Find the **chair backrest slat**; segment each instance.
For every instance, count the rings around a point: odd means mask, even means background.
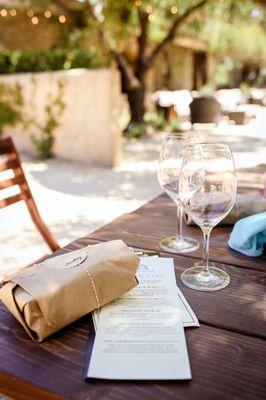
[[[9,143],[5,141],[1,146],[0,151],[0,155],[12,153],[12,149],[10,148]],[[4,138],[3,142],[5,140]]]
[[[56,240],[43,221],[39,213],[21,165],[20,158],[11,138],[7,138],[0,140],[0,155],[6,158],[0,161],[0,178],[3,173],[4,177],[0,182],[0,191],[10,188],[13,186],[19,186],[20,192],[15,194],[13,193],[8,193],[9,190],[6,191],[0,200],[0,209],[20,201],[24,200],[26,204],[33,221],[52,251],[59,249],[59,246]],[[13,177],[7,178],[4,173],[7,171],[13,171]]]
[[[0,200],[0,209],[15,203],[21,201],[26,200],[26,196],[27,197],[25,193],[18,193],[18,194],[11,196],[5,198]]]
[[[24,183],[25,185],[25,179],[23,175],[18,175],[20,176],[16,176],[13,178],[7,179],[3,181],[0,181],[0,190],[3,189],[4,189],[17,185],[22,185]]]
[[[6,160],[8,161],[0,162],[0,172],[3,171],[11,169],[16,170],[14,169],[19,168],[19,164],[18,163],[16,160]],[[14,170],[15,176],[16,174]]]

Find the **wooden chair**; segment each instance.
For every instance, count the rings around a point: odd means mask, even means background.
[[[18,185],[20,189],[19,193],[14,195],[10,195],[4,199],[0,199],[0,209],[20,201],[25,201],[27,207],[33,221],[37,228],[52,251],[54,251],[60,248],[55,238],[43,221],[38,211],[36,204],[34,200],[29,186],[22,168],[20,159],[17,151],[11,138],[7,138],[0,140],[0,156],[4,156],[5,161],[0,161],[0,172],[12,170],[14,174],[14,178],[7,179],[0,181],[0,191],[13,186]]]

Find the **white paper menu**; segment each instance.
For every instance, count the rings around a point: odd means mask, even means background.
[[[181,314],[181,308],[176,292],[176,284],[172,259],[161,258],[153,259],[146,257],[141,260],[137,275],[140,285],[102,309],[97,322],[97,331],[87,374],[87,378],[95,378],[119,380],[164,380],[191,379],[191,375]]]
[[[182,292],[178,286],[176,286],[177,294],[180,304],[181,310],[181,314],[183,326],[184,328],[195,327],[199,327],[200,325],[198,320],[194,312],[184,296]],[[101,309],[93,311],[92,316],[95,332],[97,331],[98,319],[99,321],[101,310],[103,309]],[[150,259],[154,259],[159,258],[158,256],[149,256]]]

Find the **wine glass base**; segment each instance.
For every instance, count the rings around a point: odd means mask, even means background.
[[[230,276],[224,271],[218,268],[214,267],[209,267],[209,272],[204,272],[202,266],[197,266],[188,269],[183,272],[181,276],[182,281],[186,286],[195,290],[204,291],[215,291],[220,290],[226,287],[230,282]]]
[[[158,245],[164,250],[171,253],[183,253],[192,252],[198,249],[199,247],[199,243],[195,240],[191,238],[187,237],[182,237],[182,239],[179,238],[175,236],[173,236],[161,240]]]

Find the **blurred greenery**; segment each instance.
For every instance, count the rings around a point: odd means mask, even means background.
[[[16,124],[19,120],[19,113],[9,104],[5,102],[0,101],[0,138],[4,128],[6,126],[12,126]]]
[[[175,118],[170,121],[169,128],[170,132],[172,132],[173,133],[182,131],[181,125],[179,120],[176,118]]]
[[[226,55],[227,57],[231,55],[236,59],[241,60],[252,60],[250,61],[262,60],[266,58],[266,9],[258,1],[248,0],[221,0],[219,1],[209,1],[206,7],[203,8],[196,18],[183,26],[180,32],[201,38],[207,42],[209,51],[217,55]]]
[[[60,49],[48,51],[8,51],[0,52],[0,74],[5,74],[21,72],[38,72],[47,71],[66,70],[74,68],[95,68],[103,66],[104,64],[96,53],[91,51],[77,50],[71,50],[71,51]]]
[[[17,123],[21,121],[21,113],[23,105],[23,100],[20,85],[16,84],[12,86],[6,85],[0,82],[0,138],[3,132],[3,131],[6,126],[13,126]]]
[[[158,130],[165,128],[167,124],[167,121],[163,115],[153,112],[147,112],[144,116],[144,121],[148,124],[149,124],[154,128]]]
[[[137,123],[132,123],[127,131],[124,132],[124,135],[128,138],[139,138],[143,137],[146,133],[146,129],[145,124]]]

